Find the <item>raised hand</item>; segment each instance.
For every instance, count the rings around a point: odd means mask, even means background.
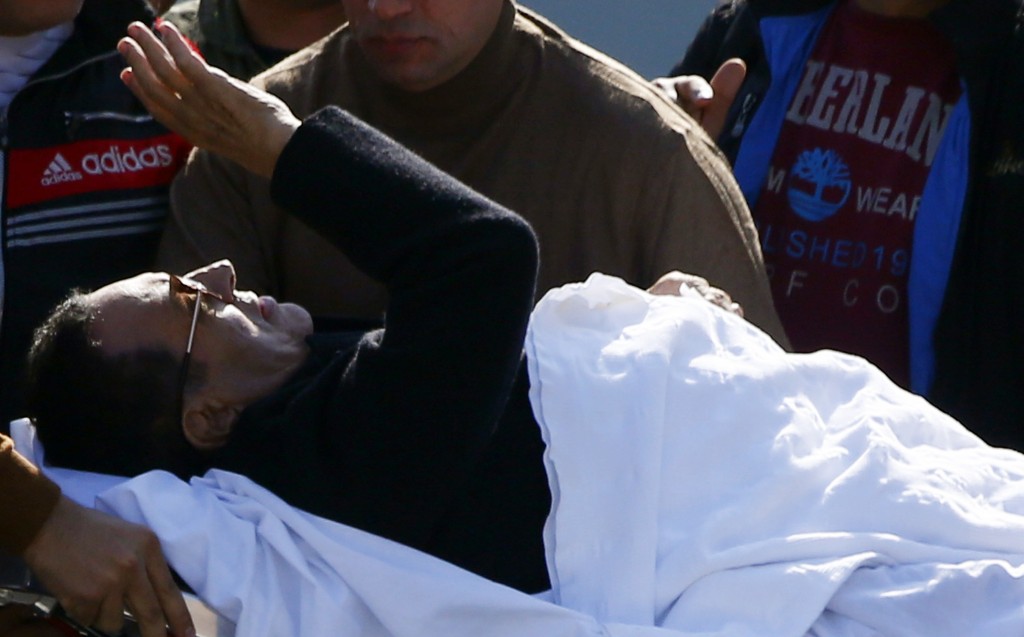
[[[275,97],[208,65],[191,48],[172,24],[165,22],[157,27],[162,41],[144,24],[136,22],[128,27],[128,37],[121,40],[117,48],[129,64],[120,77],[158,121],[181,135],[195,145],[233,160],[256,174],[270,177],[278,157],[300,122],[285,104]]]

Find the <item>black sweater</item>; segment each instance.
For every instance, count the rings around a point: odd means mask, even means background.
[[[519,375],[523,340],[533,301],[538,249],[531,228],[520,218],[467,188],[338,108],[327,108],[305,122],[286,147],[276,167],[272,185],[273,200],[338,246],[357,266],[389,287],[390,299],[384,328],[366,333],[318,334],[310,339],[312,354],[303,369],[274,395],[246,409],[216,465],[245,474],[300,508],[415,547],[501,582],[532,592],[547,587],[541,532],[550,502],[542,461],[543,446],[526,397],[526,382]]]

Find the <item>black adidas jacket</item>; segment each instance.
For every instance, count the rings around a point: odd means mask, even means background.
[[[85,0],[71,37],[14,98],[6,112],[0,110],[0,312],[0,429],[6,431],[10,420],[22,415],[22,373],[32,330],[72,287],[93,288],[150,268],[168,204],[167,188],[189,149],[183,140],[156,123],[118,78],[124,63],[115,48],[130,21],[153,22],[153,16],[144,0]]]

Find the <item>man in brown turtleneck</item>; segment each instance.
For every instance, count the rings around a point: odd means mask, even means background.
[[[506,0],[343,0],[348,26],[252,80],[283,99],[302,118],[328,103],[339,105],[395,138],[444,170],[526,218],[539,236],[542,256],[537,294],[600,270],[646,288],[667,271],[676,269],[698,274],[730,293],[745,309],[747,318],[779,339],[785,340],[770,297],[751,218],[726,162],[700,127],[629,69],[565,35],[546,20]],[[216,258],[232,258],[241,284],[307,306],[315,315],[378,318],[385,305],[385,290],[357,271],[342,254],[270,203],[267,182],[232,163],[201,151],[195,153],[173,189],[173,214],[161,245],[160,267],[181,272]]]

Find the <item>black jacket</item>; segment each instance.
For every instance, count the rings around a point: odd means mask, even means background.
[[[935,358],[934,379],[926,397],[992,444],[1024,450],[1024,291],[1024,71],[1019,63],[1024,57],[1024,35],[1021,0],[953,0],[929,17],[949,38],[956,52],[958,69],[965,85],[970,115],[970,143],[964,166],[968,183],[948,282],[942,299],[932,341]],[[748,64],[748,77],[733,105],[718,143],[734,162],[749,124],[772,81],[759,31],[761,18],[805,14],[832,4],[834,0],[732,0],[714,11],[672,74],[699,74],[709,78],[722,62],[731,57],[742,57]]]
[[[124,63],[115,48],[130,21],[152,22],[153,16],[144,0],[86,0],[75,22],[74,33],[0,114],[0,275],[2,282],[0,329],[0,428],[6,430],[10,419],[22,416],[22,373],[32,330],[73,287],[93,288],[150,268],[168,206],[167,189],[188,150],[185,142],[156,123],[118,78]]]
[[[527,399],[525,377],[519,375],[523,340],[532,306],[538,258],[536,241],[527,222],[479,195],[339,109],[331,106],[304,122],[279,159],[271,185],[273,200],[341,249],[362,270],[387,286],[390,298],[384,328],[366,333],[319,334],[311,338],[312,353],[304,368],[279,392],[243,411],[230,442],[213,464],[248,476],[300,508],[415,547],[497,581],[533,592],[548,587],[541,530],[551,502],[542,460],[543,445]]]

